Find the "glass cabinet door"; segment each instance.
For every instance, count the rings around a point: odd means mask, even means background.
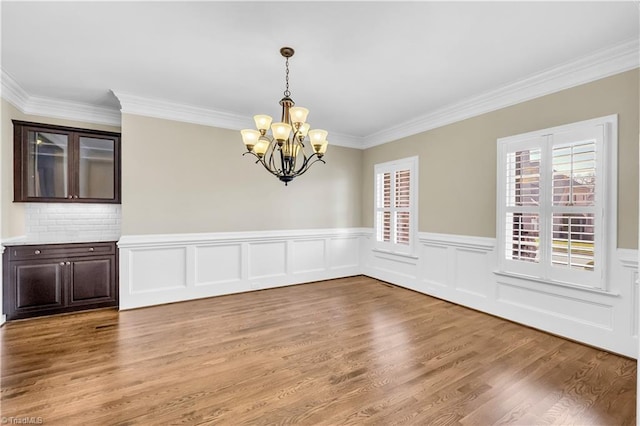
[[[48,132],[28,131],[27,136],[26,152],[27,168],[26,173],[27,197],[54,198],[69,198],[69,175],[69,135]]]
[[[99,130],[75,128],[48,124],[12,120],[14,127],[14,158],[13,177],[15,202],[23,202],[120,203],[120,133]]]
[[[116,143],[115,139],[103,138],[92,136],[80,136],[78,140],[78,192],[79,198],[90,199],[101,199],[112,200],[116,198],[116,181],[115,177],[116,171]]]

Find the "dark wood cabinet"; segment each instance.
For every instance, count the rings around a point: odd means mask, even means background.
[[[116,133],[43,124],[13,120],[14,130],[14,202],[79,202],[102,203],[120,203],[120,134]]]
[[[116,242],[101,242],[99,243],[84,243],[12,246],[5,247],[4,260],[3,294],[4,310],[8,320],[105,307],[118,306],[117,263]]]

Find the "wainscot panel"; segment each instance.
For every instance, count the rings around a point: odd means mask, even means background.
[[[445,234],[419,233],[420,247],[418,259],[409,263],[406,258],[382,255],[373,248],[373,230],[369,231],[361,240],[362,273],[394,284],[562,336],[631,357],[636,358],[638,349],[638,273],[637,250],[618,249],[609,257],[607,291],[549,284],[541,281],[512,276],[496,272],[498,263],[495,239]]]
[[[126,309],[281,286],[356,275],[360,274],[360,240],[366,231],[359,228],[335,229],[197,234],[145,235],[124,235],[118,243],[121,257],[120,268],[120,309]]]

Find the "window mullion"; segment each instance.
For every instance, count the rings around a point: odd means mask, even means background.
[[[390,174],[390,217],[391,215],[390,224],[391,228],[390,233],[390,238],[391,242],[394,246],[397,244],[396,227],[396,170],[392,170]]]
[[[540,192],[539,197],[540,231],[540,256],[541,276],[545,279],[550,279],[551,273],[552,239],[550,238],[552,226],[552,204],[553,194],[552,187],[553,183],[552,174],[553,174],[552,161],[553,135],[547,135],[542,143],[541,151],[540,172]]]

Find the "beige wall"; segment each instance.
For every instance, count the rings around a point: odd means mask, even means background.
[[[618,113],[619,137],[618,156],[618,248],[638,248],[638,190],[639,75],[639,69],[630,71],[482,115],[365,150],[363,154],[362,219],[363,226],[373,227],[373,166],[377,163],[415,155],[420,157],[419,208],[419,231],[486,237],[495,237],[496,217],[496,142],[498,138]]]
[[[17,120],[59,125],[89,129],[94,129],[115,132],[120,132],[120,128],[111,126],[93,124],[24,114],[7,101],[2,98],[1,114],[0,155],[0,197],[2,197],[0,204],[1,228],[1,239],[23,236],[25,232],[25,221],[23,203],[13,203],[13,125],[11,120]]]
[[[238,131],[127,114],[122,115],[122,196],[122,235],[135,234],[213,232],[347,227],[360,227],[361,214],[360,202],[362,154],[360,150],[331,146],[325,156],[327,164],[317,163],[304,175],[296,179],[287,186],[268,173],[259,165],[254,164],[255,157],[242,156],[244,148]]]
[[[496,139],[502,137],[611,114],[619,114],[618,248],[636,248],[638,237],[638,187],[639,73],[637,69],[362,151],[331,146],[326,156],[327,164],[316,164],[306,175],[295,180],[287,187],[258,166],[248,156],[242,157],[243,147],[238,132],[206,126],[124,114],[122,128],[123,234],[175,233],[372,226],[373,164],[414,155],[420,156],[419,231],[490,237],[495,237]],[[116,131],[120,128],[25,115],[2,99],[2,132],[0,136],[2,238],[24,235],[24,212],[22,206],[13,202],[13,138],[12,119]]]

